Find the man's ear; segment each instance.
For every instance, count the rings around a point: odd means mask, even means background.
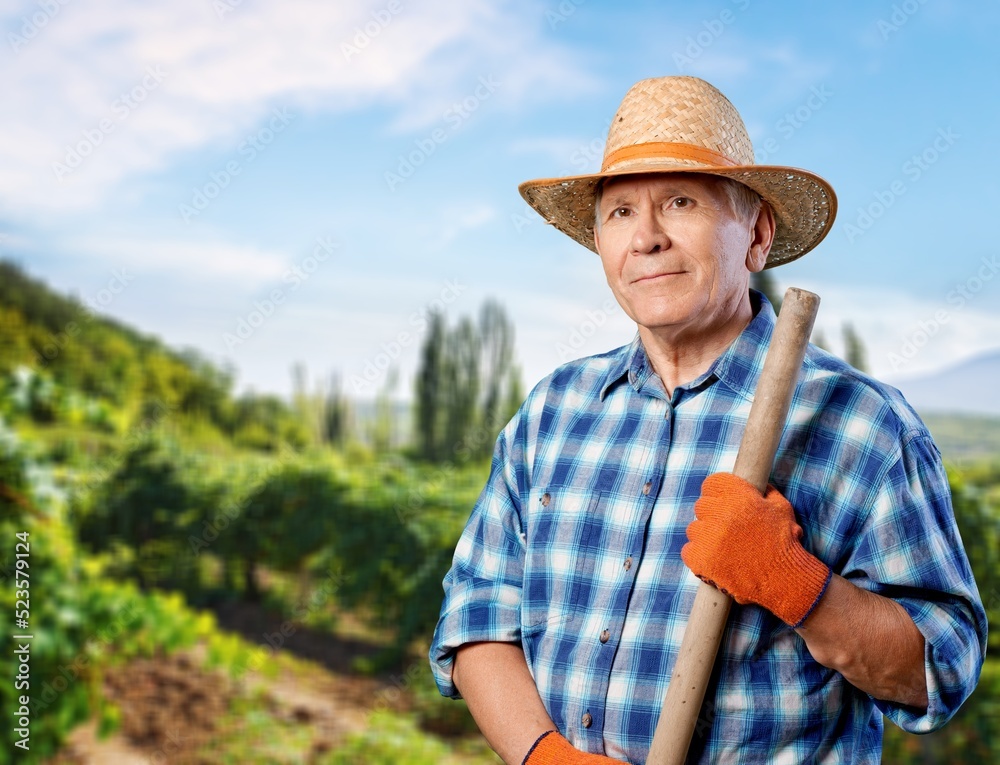
[[[595,244],[595,248],[597,249],[598,255],[600,255],[600,245],[599,241],[600,237],[600,233],[598,227],[595,225],[593,229],[594,240]]]
[[[761,271],[766,263],[767,257],[772,245],[775,231],[775,220],[773,212],[769,204],[762,200],[760,209],[757,214],[751,233],[751,241],[746,260],[746,266],[751,273],[755,273]]]

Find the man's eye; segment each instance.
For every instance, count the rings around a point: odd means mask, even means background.
[[[683,197],[679,197],[673,200],[673,206],[679,208],[685,208],[690,206],[691,202],[690,198]]]
[[[629,208],[625,207],[620,207],[615,209],[612,213],[612,217],[622,217],[626,216],[630,214]]]

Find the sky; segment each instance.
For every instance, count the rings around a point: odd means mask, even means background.
[[[396,397],[409,398],[429,308],[442,308],[451,322],[477,314],[485,299],[501,301],[515,325],[517,355],[528,389],[562,362],[627,344],[636,328],[613,301],[597,256],[542,222],[516,192],[521,181],[599,170],[608,125],[627,89],[641,78],[677,74],[701,76],[725,93],[744,117],[759,163],[804,167],[830,180],[840,200],[837,221],[824,242],[802,259],[771,271],[780,286],[810,289],[823,298],[817,323],[835,353],[842,349],[842,324],[852,322],[866,343],[871,373],[890,382],[931,372],[1000,347],[1000,249],[993,238],[1000,198],[1000,157],[994,147],[1000,112],[996,75],[1000,68],[1000,3],[935,0],[892,2],[598,2],[594,0],[384,0],[335,3],[304,0],[3,1],[0,5],[0,253],[56,288],[179,349],[190,347],[235,371],[238,391],[290,393],[293,363],[304,363],[314,384],[339,373],[348,394],[369,399],[399,370]]]

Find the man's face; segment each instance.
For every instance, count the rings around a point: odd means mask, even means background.
[[[763,246],[753,218],[744,221],[737,218],[718,179],[712,176],[666,174],[625,176],[610,179],[604,186],[595,238],[609,285],[623,309],[639,325],[677,339],[701,337],[732,317],[747,294],[750,272],[762,269],[770,245]]]

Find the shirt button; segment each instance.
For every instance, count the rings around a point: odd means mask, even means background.
[[[581,722],[584,728],[588,728],[591,727],[593,720],[592,715],[588,712],[582,716]]]
[[[547,507],[550,503],[551,498],[550,493],[546,492],[541,496],[541,503],[543,507]]]
[[[665,419],[669,419],[671,415],[672,411],[672,409],[668,404],[668,406],[665,412]]]
[[[599,639],[602,644],[607,643],[610,637],[610,633],[608,629],[602,631]]]
[[[623,565],[625,570],[629,571],[632,565],[632,560],[633,560],[631,556],[630,556],[625,559],[625,560]]]
[[[652,482],[647,480],[643,486],[642,491],[643,495],[649,495],[651,490]]]

